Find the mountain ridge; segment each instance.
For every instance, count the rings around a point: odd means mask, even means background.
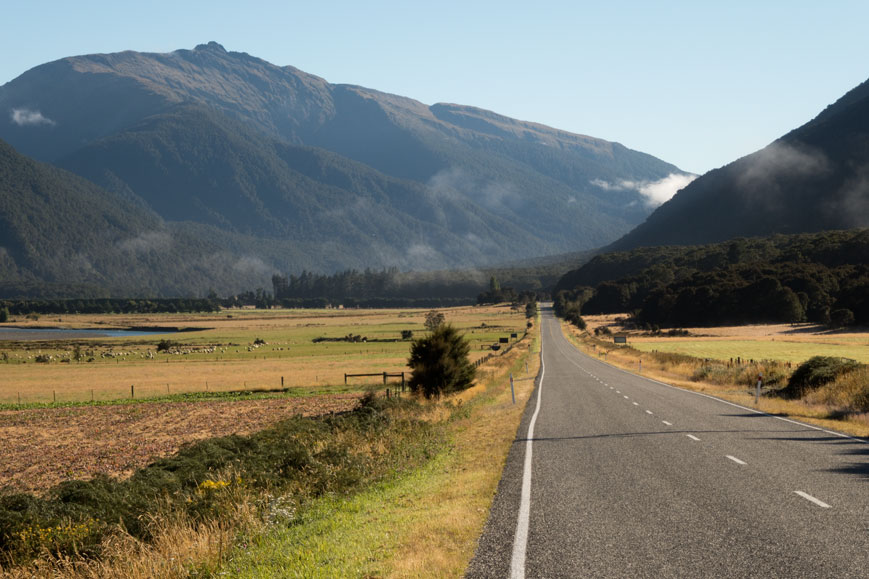
[[[869,226],[869,80],[847,93],[805,124],[789,132],[766,147],[703,175],[678,192],[633,230],[606,248],[607,251],[624,250],[645,245],[685,245],[716,242],[738,237],[811,232]]]

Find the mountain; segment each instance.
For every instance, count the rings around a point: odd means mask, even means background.
[[[38,66],[0,88],[0,136],[23,154],[82,175],[160,222],[160,226],[198,247],[205,239],[209,251],[221,252],[231,245],[233,257],[255,259],[269,272],[334,271],[350,267],[437,269],[494,264],[537,256],[585,250],[610,242],[642,221],[652,209],[640,190],[646,185],[682,173],[677,167],[618,144],[509,118],[477,108],[442,103],[429,106],[412,99],[357,86],[333,84],[292,67],[280,67],[243,53],[229,52],[214,42],[166,54],[132,52],[72,57]]]
[[[376,253],[380,264],[426,269],[447,264],[469,266],[485,259],[484,250],[500,255],[515,242],[543,251],[545,246],[538,237],[495,214],[474,206],[469,200],[458,197],[432,195],[429,189],[415,182],[387,176],[363,164],[321,149],[292,145],[273,139],[200,105],[180,105],[165,113],[150,117],[120,133],[97,140],[57,163],[111,190],[132,194],[169,221],[198,221],[227,231],[272,239],[276,238],[343,248],[345,263],[357,266]],[[493,243],[490,247],[476,247],[454,231],[470,232]],[[315,248],[313,254],[325,263],[327,257]]]
[[[108,191],[78,176],[53,166],[26,158],[0,140],[0,298],[41,297],[178,296],[205,295],[213,288],[228,294],[269,285],[274,271],[297,265],[309,269],[324,265],[334,267],[349,261],[341,247],[263,238],[228,232],[213,226],[183,221],[167,222],[136,198]],[[352,266],[360,267],[365,263],[361,254],[348,258]]]
[[[641,246],[708,243],[739,237],[762,236],[777,233],[799,233],[869,226],[869,80],[852,90],[808,123],[782,137],[763,149],[698,178],[657,209],[645,222],[610,246],[609,250],[623,250]]]

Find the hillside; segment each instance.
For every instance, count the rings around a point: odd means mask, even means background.
[[[347,260],[327,264],[337,268],[360,266],[357,257],[377,230],[378,241],[360,265],[437,268],[478,265],[593,248],[612,241],[642,221],[652,209],[637,188],[611,187],[611,183],[650,183],[681,172],[675,166],[618,144],[509,118],[477,108],[451,104],[426,105],[412,99],[357,86],[333,84],[292,67],[281,67],[213,43],[165,54],[128,52],[71,57],[36,67],[0,88],[0,109],[12,112],[0,117],[0,135],[24,154],[58,164],[141,201],[167,221],[187,220],[246,235],[327,242]],[[343,211],[344,220],[326,219],[328,206]],[[300,270],[303,264],[290,262],[289,270]],[[308,173],[305,166],[329,167]]]
[[[74,174],[20,155],[9,145],[0,141],[0,298],[38,297],[163,296],[205,295],[212,289],[226,294],[258,287],[270,287],[272,273],[290,267],[334,266],[349,261],[339,249],[314,242],[294,242],[278,239],[269,240],[226,231],[212,226],[187,222],[168,222],[146,207],[140,198],[108,191]],[[361,252],[349,260],[358,267],[364,263]]]
[[[686,245],[722,241],[733,237],[808,232],[869,226],[869,80],[845,95],[810,122],[782,137],[763,149],[698,178],[657,209],[645,222],[610,246],[609,250],[621,250],[650,245]]]
[[[563,276],[557,285],[556,292],[564,292],[561,302],[575,302],[584,314],[634,312],[640,322],[652,325],[679,326],[699,326],[737,323],[792,322],[808,321],[820,323],[842,320],[864,324],[869,322],[869,228],[795,235],[778,235],[767,238],[740,238],[720,243],[695,246],[642,247],[628,251],[602,254]]]

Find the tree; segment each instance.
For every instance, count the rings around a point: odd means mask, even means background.
[[[830,321],[829,325],[834,328],[841,328],[853,324],[855,320],[854,314],[850,309],[844,308],[840,308],[832,311],[830,314]]]
[[[475,376],[475,369],[469,358],[470,344],[451,324],[440,324],[428,335],[413,342],[408,365],[412,370],[409,386],[413,392],[422,393],[427,399],[438,397],[442,394],[465,390],[471,386]]]
[[[445,320],[444,314],[435,310],[430,310],[426,315],[424,324],[425,328],[431,332],[433,332],[439,327],[444,324]]]
[[[9,312],[7,308],[3,307],[5,308],[0,308],[0,323],[4,323],[8,321],[9,316]]]

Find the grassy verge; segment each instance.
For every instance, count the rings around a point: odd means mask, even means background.
[[[440,454],[425,466],[352,497],[325,497],[291,526],[273,529],[265,534],[240,544],[230,556],[223,572],[238,577],[457,577],[462,575],[473,554],[491,505],[508,451],[514,440],[524,406],[533,389],[534,379],[539,367],[539,347],[535,331],[533,341],[528,339],[513,348],[510,353],[481,367],[481,378],[474,388],[439,404],[433,415],[443,420],[448,443]],[[516,404],[512,403],[509,382],[511,372],[515,378]]]
[[[612,365],[686,389],[705,393],[774,415],[790,417],[825,428],[863,437],[869,436],[869,414],[846,402],[847,394],[865,386],[866,372],[856,373],[830,384],[802,400],[786,400],[773,394],[785,385],[792,370],[785,362],[765,360],[750,364],[734,365],[714,360],[706,360],[680,353],[641,351],[631,347],[616,347],[612,343],[598,340],[589,334],[562,322],[563,331],[575,345],[589,355],[600,357]],[[759,401],[755,403],[754,385],[758,373],[763,373],[765,386]]]
[[[219,567],[234,535],[280,521],[290,520],[320,497],[346,495],[424,463],[441,447],[442,436],[434,423],[425,419],[426,411],[413,401],[368,397],[357,411],[318,418],[293,418],[250,436],[231,436],[198,442],[121,480],[100,476],[88,481],[69,481],[56,486],[45,498],[22,493],[0,496],[0,563],[13,576],[153,576],[153,569],[139,574],[129,572],[135,553],[147,553],[141,560],[162,561],[173,571],[162,570],[157,576],[186,576],[199,567],[206,570]],[[173,544],[164,538],[178,535],[180,528],[188,531],[186,540]],[[207,554],[192,555],[203,542],[214,546]],[[187,561],[179,569],[176,561]]]

